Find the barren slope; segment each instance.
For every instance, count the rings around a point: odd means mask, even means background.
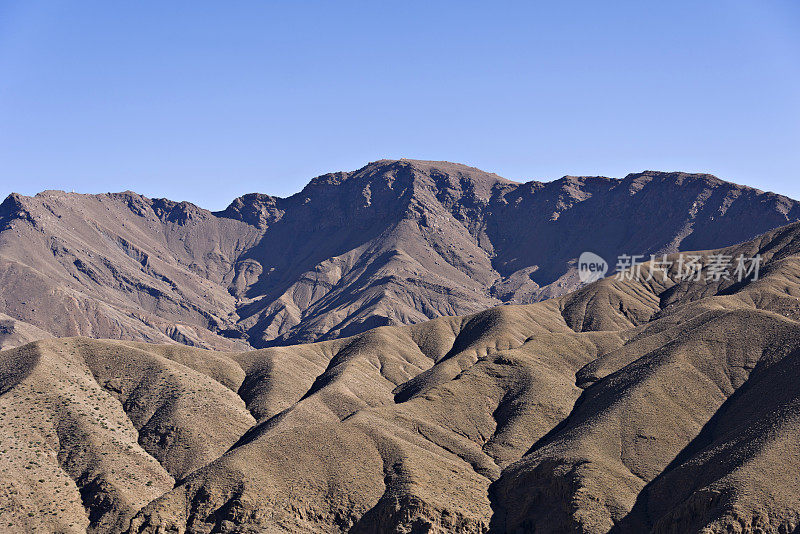
[[[0,207],[0,312],[55,336],[81,336],[178,343],[223,350],[291,344],[352,335],[380,325],[410,324],[441,316],[466,315],[503,303],[529,303],[567,293],[579,287],[573,261],[585,249],[601,254],[613,266],[619,254],[646,254],[728,246],[800,218],[800,209],[795,201],[700,174],[644,172],[617,179],[598,177],[566,177],[549,183],[531,182],[520,184],[453,162],[377,161],[353,172],[327,174],[312,180],[301,192],[284,199],[254,193],[235,200],[224,212],[212,213],[189,204],[142,197],[134,193],[82,195],[48,191],[34,197],[10,196]],[[28,329],[26,336],[7,337],[4,346],[29,340],[36,330]]]
[[[148,199],[131,192],[96,196],[46,192],[32,198],[10,195],[0,207],[0,307],[6,314],[58,336],[81,335],[102,338],[138,339],[156,342],[176,341],[191,345],[225,348],[246,347],[244,343],[222,337],[218,334],[233,326],[236,301],[225,288],[225,280],[241,250],[256,239],[257,232],[244,223],[215,217],[211,213],[188,204]]]
[[[793,532],[800,514],[795,474],[800,466],[796,443],[798,383],[794,378],[800,350],[800,224],[792,224],[725,251],[733,255],[759,253],[765,258],[759,281],[679,281],[674,270],[647,282],[606,279],[566,296],[534,304],[502,306],[464,317],[444,317],[410,326],[384,326],[346,339],[236,353],[218,353],[184,347],[75,339],[43,341],[0,353],[0,427],[15,456],[4,456],[0,518],[22,531],[50,528],[143,532],[644,532]]]
[[[46,339],[52,337],[50,334],[30,324],[15,319],[4,314],[0,313],[0,350],[20,346],[35,340]]]

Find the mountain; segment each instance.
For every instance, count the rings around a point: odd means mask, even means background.
[[[579,287],[574,261],[584,250],[601,254],[612,266],[620,254],[656,254],[733,245],[800,218],[798,202],[701,174],[642,172],[621,179],[568,176],[552,182],[516,183],[470,167],[444,162],[384,159],[356,171],[327,174],[314,179],[300,192],[285,199],[255,193],[236,199],[224,212],[212,213],[188,203],[147,198],[132,192],[88,196],[48,190],[33,197],[12,194],[0,206],[0,310],[29,331],[55,335],[182,343],[197,347],[232,351],[337,338],[356,334],[377,326],[418,323],[435,317],[471,314],[502,303],[530,303],[565,294]]]
[[[223,353],[185,346],[76,338],[43,340],[0,352],[0,524],[19,532],[432,532],[436,533],[535,532],[631,533],[650,532],[796,532],[800,519],[798,432],[800,421],[800,223],[793,223],[727,249],[698,253],[702,267],[697,279],[683,277],[679,253],[652,276],[629,279],[606,278],[561,297],[526,305],[505,305],[462,317],[442,317],[412,325],[379,327],[351,337],[310,344]],[[719,257],[761,257],[759,273],[740,280],[714,275]]]

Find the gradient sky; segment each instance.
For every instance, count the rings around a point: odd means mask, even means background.
[[[375,159],[402,157],[458,161],[516,180],[551,180],[566,174],[622,175],[647,169],[704,172],[800,199],[800,6],[796,0],[629,2],[528,2],[164,1],[137,2],[2,0],[0,4],[0,196],[15,191],[30,195],[47,188],[99,193],[131,189],[149,196],[191,201],[209,209],[223,209],[235,196],[255,191],[286,196],[299,190],[312,177],[332,170],[354,170]]]

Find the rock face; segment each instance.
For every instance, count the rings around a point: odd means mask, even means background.
[[[800,424],[800,222],[721,251],[702,253],[700,280],[680,279],[677,263],[649,280],[604,279],[565,296],[527,305],[505,305],[462,317],[444,317],[408,326],[383,326],[351,337],[302,345],[223,353],[182,346],[76,338],[43,340],[0,353],[0,521],[13,531],[162,533],[167,532],[434,532],[438,533],[535,532],[631,533],[650,532],[795,532],[800,522],[798,431]],[[714,279],[711,266],[716,253],[763,257],[758,280]]]
[[[574,259],[585,250],[596,252],[612,264],[620,254],[648,254],[710,248],[735,244],[800,218],[797,201],[697,174],[644,172],[617,179],[598,177],[567,177],[548,183],[516,183],[473,168],[447,162],[377,161],[355,172],[326,174],[311,181],[300,193],[284,199],[254,193],[235,200],[224,212],[212,213],[192,205],[130,194],[80,195],[49,191],[30,198],[12,194],[0,207],[0,312],[55,336],[83,336],[178,343],[224,350],[292,344],[352,335],[377,326],[418,323],[435,317],[470,314],[501,303],[532,303],[579,288]]]

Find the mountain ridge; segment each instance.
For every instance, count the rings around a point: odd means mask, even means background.
[[[12,194],[0,206],[0,278],[10,290],[0,302],[0,312],[56,336],[81,335],[162,342],[172,341],[225,350],[297,343],[351,335],[382,324],[416,323],[442,315],[464,315],[502,303],[533,302],[567,293],[580,285],[574,266],[575,258],[586,249],[598,253],[611,263],[618,254],[655,254],[730,245],[800,218],[799,204],[789,198],[718,180],[711,175],[646,171],[618,178],[568,176],[549,182],[514,182],[459,163],[380,159],[352,172],[329,173],[313,179],[300,192],[285,198],[255,193],[236,198],[224,211],[210,212],[187,202],[148,198],[132,192],[87,195],[50,191],[31,197]],[[73,319],[65,324],[42,314],[51,301]]]

